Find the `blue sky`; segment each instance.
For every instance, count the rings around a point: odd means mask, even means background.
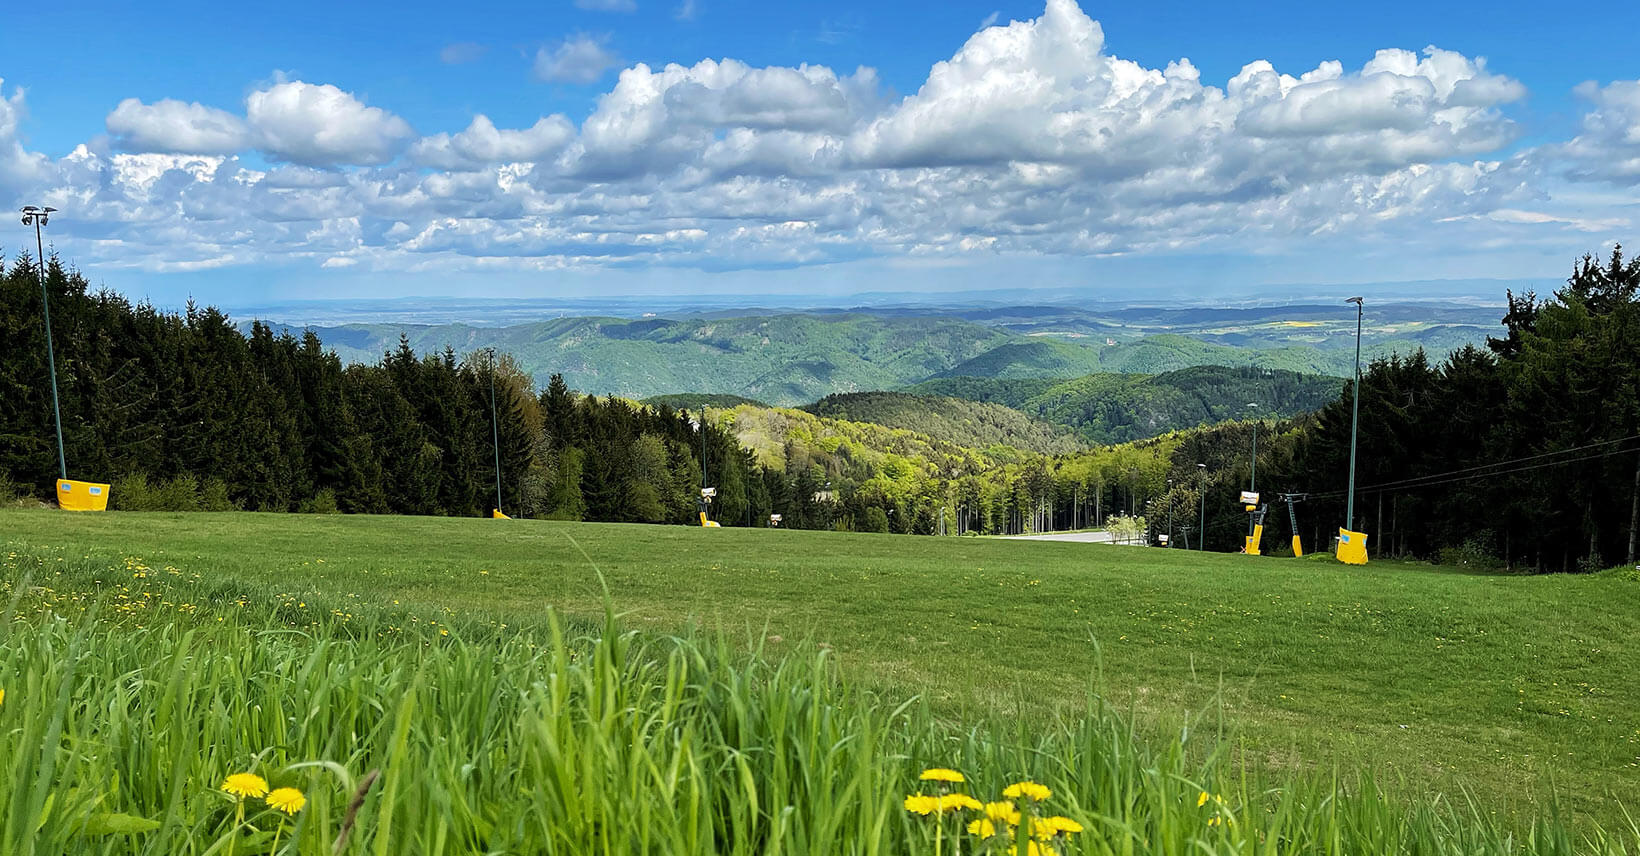
[[[1640,81],[1631,38],[1640,25],[1634,4],[1325,4],[823,3],[751,3],[722,0],[582,0],[558,3],[289,3],[242,12],[216,3],[32,5],[9,11],[0,46],[0,200],[62,207],[51,228],[60,251],[104,284],[159,301],[455,294],[476,296],[718,291],[946,290],[990,284],[1113,287],[1153,281],[1208,294],[1227,285],[1561,275],[1573,256],[1633,235],[1640,170]]]

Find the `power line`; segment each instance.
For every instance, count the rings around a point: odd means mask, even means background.
[[[1381,492],[1394,489],[1407,490],[1491,477],[1602,458],[1640,450],[1640,446],[1630,449],[1612,450],[1570,459],[1556,460],[1489,472],[1474,472],[1526,461],[1531,461],[1639,439],[1640,435],[1631,435],[1626,437],[1589,444],[1552,452],[1499,461],[1458,470],[1367,486],[1358,489],[1357,493]],[[1320,500],[1344,495],[1343,490],[1310,495]]]

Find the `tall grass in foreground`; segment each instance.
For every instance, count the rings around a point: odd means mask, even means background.
[[[1086,716],[1030,726],[1002,719],[959,723],[938,719],[916,701],[900,703],[850,687],[821,651],[774,660],[736,650],[722,640],[662,638],[620,632],[612,616],[601,626],[567,630],[551,617],[523,629],[479,622],[449,624],[370,610],[353,613],[291,597],[256,603],[134,559],[113,570],[43,556],[0,556],[0,854],[329,854],[905,854],[934,852],[933,823],[902,808],[924,767],[955,767],[983,800],[1024,778],[1052,788],[1054,809],[1086,828],[1054,845],[1085,854],[1619,854],[1640,852],[1637,830],[1573,832],[1550,818],[1516,830],[1462,800],[1409,806],[1387,798],[1364,776],[1276,781],[1234,767],[1222,754],[1142,741],[1114,714],[1094,701]],[[307,801],[294,815],[224,792],[222,783],[238,772],[301,791]],[[958,823],[947,822],[940,841],[948,854]]]

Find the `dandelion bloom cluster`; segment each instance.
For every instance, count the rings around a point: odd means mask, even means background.
[[[1009,786],[1003,791],[1004,800],[983,803],[965,794],[929,795],[916,793],[905,798],[905,808],[915,814],[938,817],[956,808],[978,812],[979,816],[968,821],[964,828],[968,834],[989,842],[987,852],[1004,852],[1018,856],[1056,856],[1059,844],[1051,844],[1061,837],[1082,832],[1084,828],[1079,822],[1064,816],[1043,817],[1041,813],[1042,803],[1051,797],[1050,788],[1034,782],[1022,781]],[[920,780],[944,783],[966,783],[966,778],[958,771],[942,768],[932,768],[921,773]],[[1023,826],[1030,839],[1021,844],[1011,844]],[[1024,800],[1023,810],[1014,800]]]
[[[260,798],[266,796],[269,791],[268,783],[260,776],[250,773],[237,773],[228,776],[221,786],[222,791],[241,799],[248,798]]]

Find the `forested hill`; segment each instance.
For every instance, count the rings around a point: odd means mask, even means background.
[[[913,431],[961,445],[981,447],[1003,445],[1049,454],[1072,451],[1081,445],[1067,430],[1037,420],[1007,406],[946,396],[916,395],[899,392],[863,392],[828,396],[801,409],[819,416],[855,422],[864,422]]]
[[[1181,429],[1246,417],[1255,412],[1262,417],[1288,417],[1317,409],[1336,398],[1345,381],[1336,378],[1271,369],[1200,366],[1155,375],[1098,373],[1068,380],[1045,378],[1004,379],[967,377],[938,378],[911,386],[909,393],[954,397],[1009,407],[1041,421],[1070,428],[1087,444],[1123,443]]]

